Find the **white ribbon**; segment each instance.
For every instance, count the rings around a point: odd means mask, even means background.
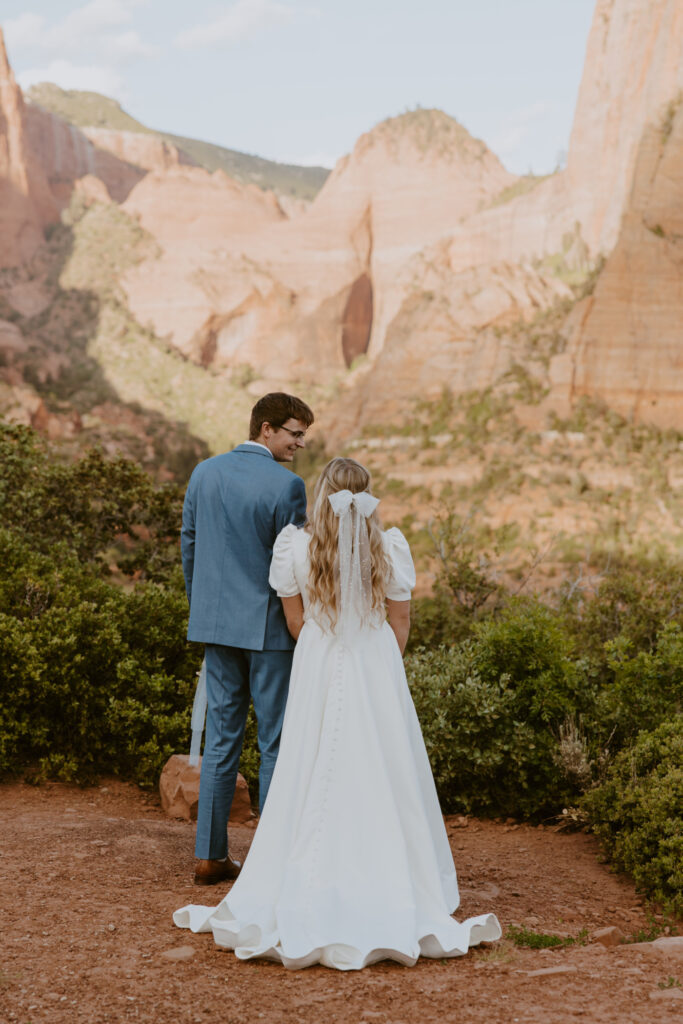
[[[192,736],[189,759],[189,765],[197,766],[199,762],[202,736],[204,729],[207,707],[206,674],[206,664],[205,659],[202,664],[195,693],[191,721]]]
[[[368,517],[374,512],[378,505],[380,500],[366,491],[354,493],[347,489],[344,489],[329,495],[328,499],[336,516],[340,516],[349,510],[351,506],[359,510],[364,519]]]
[[[372,608],[372,567],[368,531],[364,521],[373,513],[380,501],[366,491],[355,493],[345,489],[328,496],[329,501],[335,515],[339,518],[338,539],[339,581],[339,612],[336,631],[343,636],[351,621],[361,625],[368,621]]]

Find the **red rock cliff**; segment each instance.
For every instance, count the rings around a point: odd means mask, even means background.
[[[56,216],[56,209],[45,174],[39,162],[34,158],[27,140],[25,118],[26,110],[21,92],[16,82],[7,57],[3,35],[0,29],[0,266],[11,266],[26,261],[43,239],[43,226]]]

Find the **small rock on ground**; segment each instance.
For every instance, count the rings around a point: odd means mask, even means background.
[[[181,946],[179,947],[175,947],[162,952],[161,955],[165,959],[173,961],[182,961],[191,959],[195,954],[195,949],[190,946]]]
[[[528,977],[534,977],[569,974],[577,972],[577,967],[570,965],[559,965],[553,967],[538,969],[526,972]]]

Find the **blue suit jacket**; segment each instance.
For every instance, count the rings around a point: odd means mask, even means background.
[[[303,481],[274,460],[267,450],[243,444],[231,451],[208,459],[197,466],[191,476],[184,501],[181,546],[183,568],[190,609],[188,640],[254,650],[290,650],[295,645],[287,629],[281,603],[268,581],[273,546],[278,533],[288,524],[302,525],[306,515],[306,495]]]

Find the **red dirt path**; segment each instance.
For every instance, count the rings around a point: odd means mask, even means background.
[[[117,1024],[124,1021],[157,1024],[329,1024],[480,1024],[560,1024],[571,1021],[619,1024],[680,1020],[683,999],[658,985],[672,977],[683,981],[683,963],[622,945],[609,950],[595,944],[548,951],[517,949],[508,940],[451,961],[420,961],[412,970],[386,962],[358,972],[341,973],[318,967],[292,973],[268,962],[239,962],[232,953],[216,950],[210,935],[193,935],[172,926],[171,911],[189,902],[218,903],[227,887],[198,888],[191,884],[193,825],[166,819],[156,797],[116,781],[86,790],[55,784],[35,788],[21,783],[0,786],[2,898],[0,960],[0,1020],[16,1024]],[[472,820],[463,828],[451,817],[448,824],[462,892],[461,916],[493,910],[504,925],[525,924],[535,930],[572,933],[614,924],[628,935],[647,925],[644,909],[632,886],[599,863],[597,844],[587,835]],[[231,830],[231,853],[243,857],[254,833],[244,828]],[[163,954],[180,946],[193,948],[191,958],[174,963]],[[551,967],[569,968],[569,972],[531,976],[528,972]]]

